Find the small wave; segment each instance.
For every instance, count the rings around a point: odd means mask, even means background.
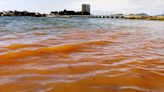
[[[7,49],[14,50],[23,48],[36,47],[41,47],[43,45],[35,44],[13,44],[5,47],[3,47]]]
[[[106,45],[110,43],[114,43],[115,42],[103,41],[93,41],[89,42],[84,42],[76,44],[70,44],[58,46],[52,47],[43,47],[38,49],[32,50],[23,50],[25,49],[15,52],[8,52],[2,55],[0,55],[0,59],[3,60],[15,59],[24,58],[32,56],[38,56],[47,54],[60,53],[64,53],[79,52],[83,51],[84,49],[89,47],[93,46],[93,47],[97,45]],[[27,47],[36,46],[40,46],[38,45],[34,45],[36,44],[30,45],[24,45],[19,44],[15,45],[12,45],[5,48],[13,49],[17,49]]]

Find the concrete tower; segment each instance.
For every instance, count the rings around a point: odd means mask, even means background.
[[[90,15],[90,4],[82,4],[82,12],[83,14]]]

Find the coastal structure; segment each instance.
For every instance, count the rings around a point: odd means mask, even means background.
[[[164,16],[163,14],[154,16],[151,16],[145,13],[133,14],[126,15],[122,14],[118,14],[106,15],[92,15],[91,12],[91,8],[90,4],[82,4],[81,9],[81,11],[77,11],[69,10],[64,9],[63,11],[53,11],[49,14],[43,14],[35,12],[21,11],[4,11],[0,12],[0,16],[24,16],[39,17],[49,17],[64,18],[104,18],[119,19],[135,19],[150,20],[164,20]]]
[[[87,15],[85,14],[90,15],[90,5],[88,4],[82,4],[82,12],[81,10],[82,14]]]
[[[122,14],[113,14],[111,15],[70,15],[71,18],[108,18],[119,19],[123,19],[124,17],[124,15]]]
[[[2,11],[4,12],[0,12],[0,16],[27,16],[40,17],[45,17],[47,15],[45,14],[38,13],[34,12],[22,11]]]
[[[50,16],[55,17],[60,15],[64,16],[62,15],[91,15],[90,12],[90,5],[88,4],[82,4],[81,8],[82,6],[82,10],[80,11],[67,10],[65,9],[62,11],[53,11],[49,14],[51,15],[47,15]]]
[[[82,4],[81,9],[81,11],[66,10],[66,9],[62,11],[57,12],[59,11],[53,11],[48,15],[47,16],[47,17],[51,17],[64,18],[113,18],[120,19],[124,18],[124,15],[123,14],[119,14],[105,15],[92,15],[91,12],[91,8],[90,4]]]

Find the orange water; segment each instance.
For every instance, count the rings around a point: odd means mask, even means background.
[[[149,29],[146,30],[142,28],[117,28],[119,29],[107,30],[78,30],[65,34],[57,35],[49,34],[45,32],[34,32],[31,34],[21,33],[13,34],[9,36],[5,36],[0,39],[4,44],[0,46],[0,92],[164,92],[164,41],[163,37],[155,36],[151,33]],[[31,43],[21,42],[23,40],[28,40],[27,35],[37,36],[39,39],[32,38]],[[40,39],[44,36],[44,39]]]

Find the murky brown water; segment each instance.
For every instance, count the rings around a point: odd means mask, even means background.
[[[56,35],[45,32],[20,33],[10,34],[1,34],[0,41],[4,43],[0,48],[0,92],[164,92],[164,37],[159,35],[158,36],[151,34],[152,30],[144,28],[136,27],[124,27],[108,30],[76,30],[72,32],[68,32],[65,34]],[[31,41],[31,43],[26,43],[27,39]],[[164,31],[159,31],[162,33]]]

